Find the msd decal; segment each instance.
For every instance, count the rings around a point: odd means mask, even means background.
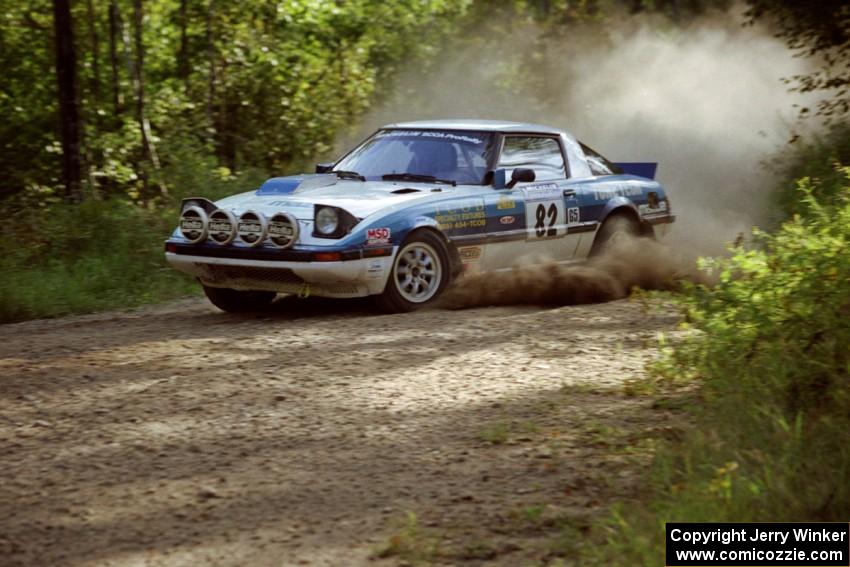
[[[384,245],[390,243],[391,232],[389,228],[371,228],[367,230],[367,245]]]

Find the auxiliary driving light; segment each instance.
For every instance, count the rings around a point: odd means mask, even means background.
[[[237,221],[233,213],[219,208],[210,214],[208,227],[209,237],[212,241],[220,245],[226,245],[233,241],[236,235],[236,231]]]
[[[237,226],[237,236],[244,242],[250,246],[256,246],[262,243],[266,236],[267,230],[267,221],[264,214],[248,210],[244,212],[239,218]]]
[[[269,242],[280,248],[290,248],[296,241],[299,234],[299,229],[297,220],[290,214],[281,212],[272,216],[268,223],[267,230]]]
[[[208,217],[206,213],[202,208],[195,206],[191,206],[183,210],[179,222],[179,229],[182,236],[187,239],[190,243],[195,244],[203,241],[207,238],[208,222]]]

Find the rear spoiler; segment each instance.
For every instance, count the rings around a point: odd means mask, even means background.
[[[655,179],[658,163],[648,162],[630,162],[625,163],[616,163],[615,165],[621,168],[625,174],[633,175],[651,179]]]

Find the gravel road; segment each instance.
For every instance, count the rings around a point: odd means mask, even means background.
[[[644,363],[655,355],[655,334],[673,330],[678,319],[671,311],[628,300],[560,308],[504,307],[459,311],[429,310],[407,315],[369,316],[366,303],[284,299],[262,317],[221,314],[202,300],[190,299],[138,310],[0,326],[0,563],[6,566],[399,565],[422,559],[440,564],[507,565],[545,562],[564,550],[551,548],[552,533],[567,524],[580,531],[612,501],[636,494],[649,457],[637,449],[642,434],[664,428],[671,417],[645,397],[624,395],[624,382],[642,376]],[[392,555],[407,545],[415,552]]]

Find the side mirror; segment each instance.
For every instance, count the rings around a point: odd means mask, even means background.
[[[315,169],[315,173],[322,174],[329,173],[335,164],[333,163],[317,163]]]
[[[525,168],[518,168],[513,170],[511,177],[511,181],[507,183],[506,188],[511,189],[519,182],[527,183],[535,181],[536,175],[533,169]]]

